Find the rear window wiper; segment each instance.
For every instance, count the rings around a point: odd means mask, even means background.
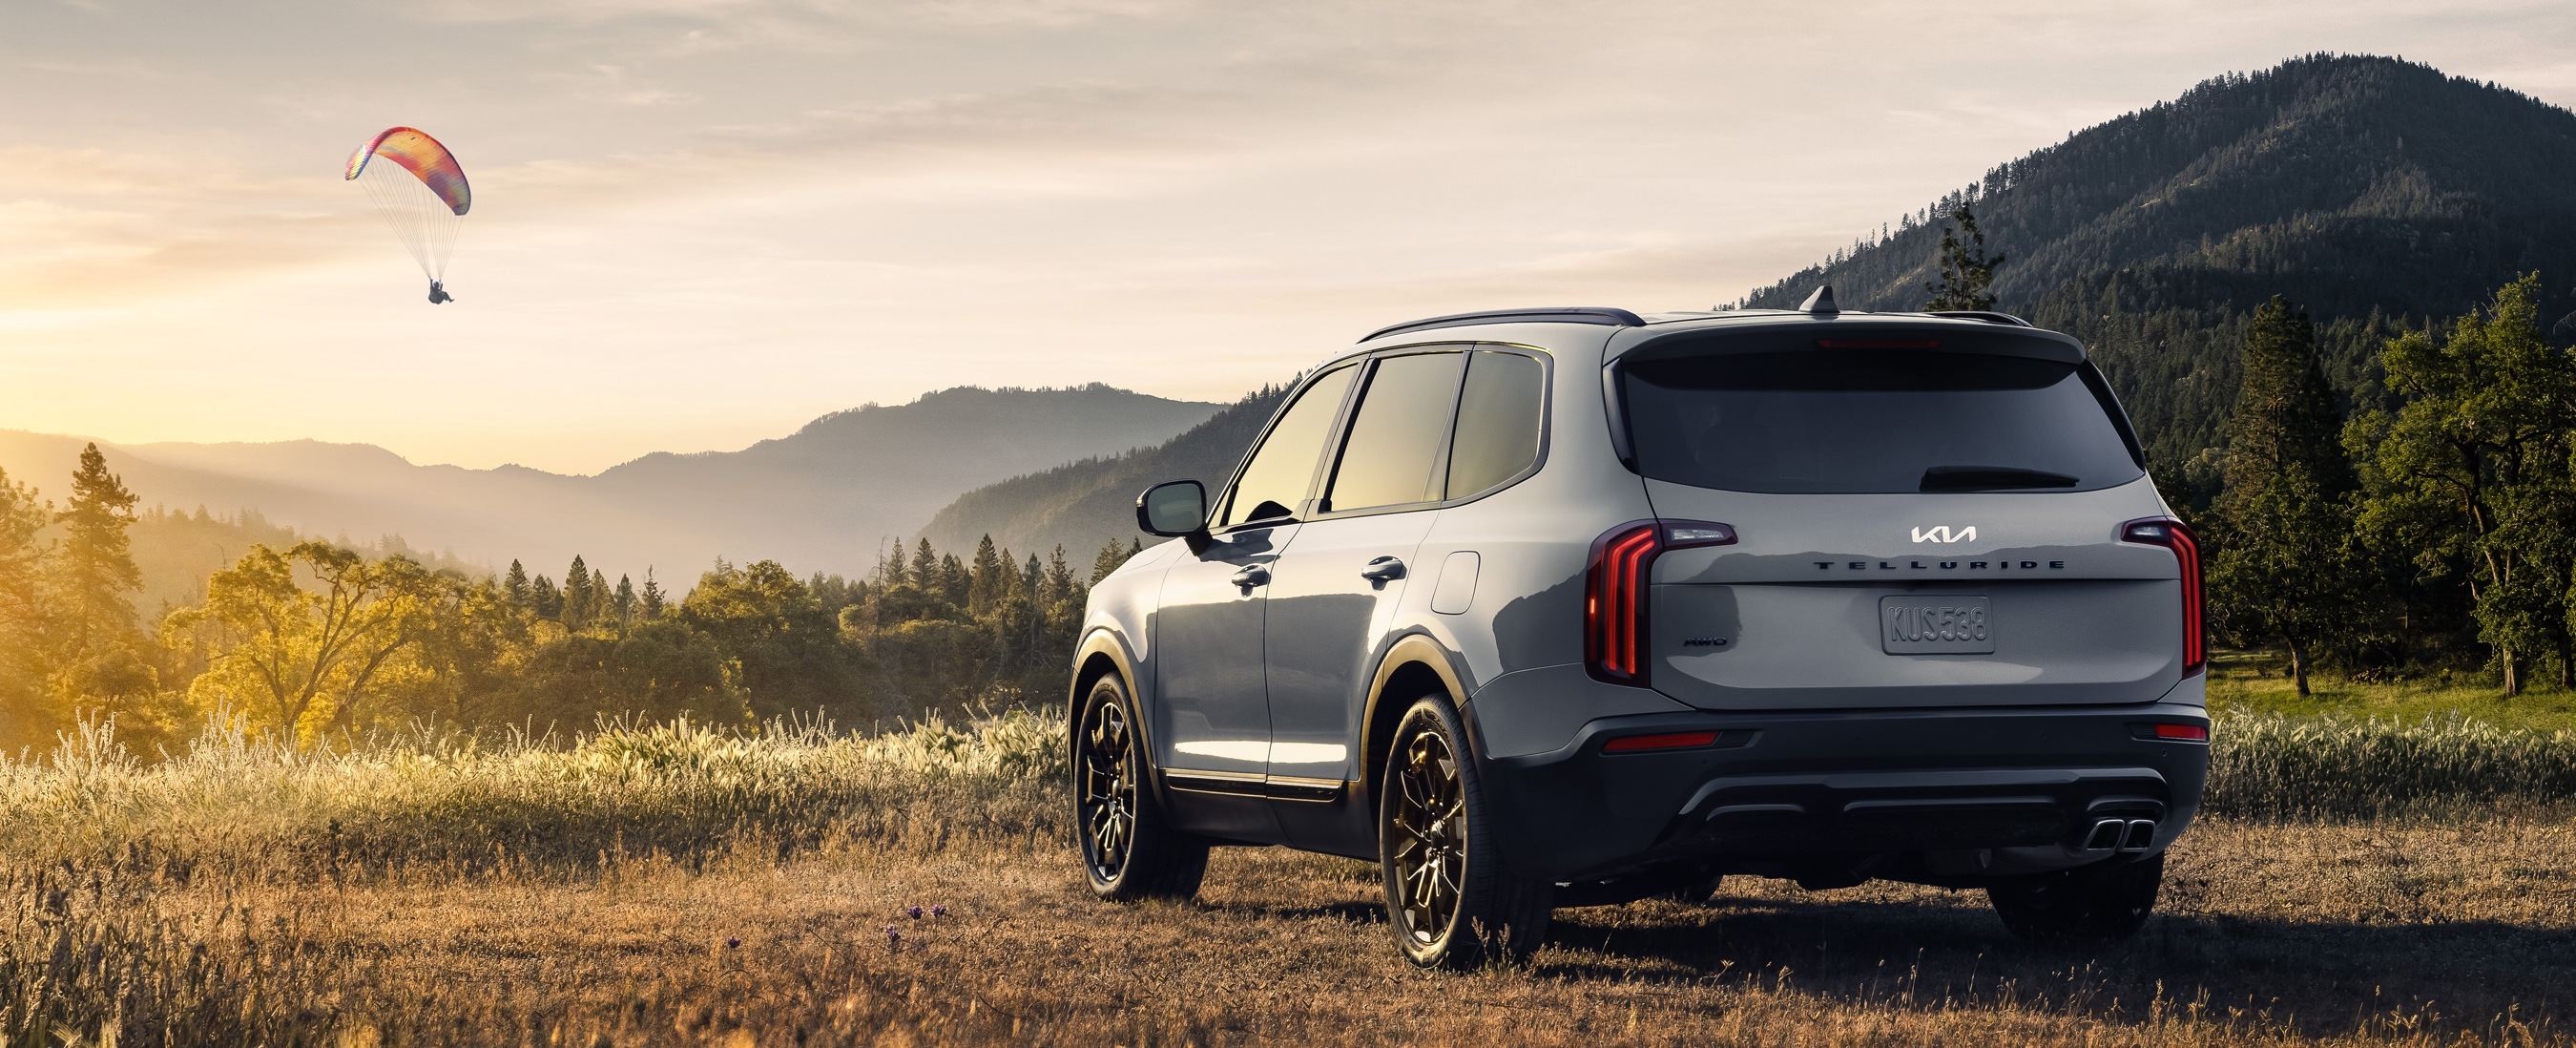
[[[1925,469],[1918,488],[1921,492],[2035,489],[2074,487],[2078,482],[2078,478],[2061,474],[2024,468],[1995,466],[1936,466]]]

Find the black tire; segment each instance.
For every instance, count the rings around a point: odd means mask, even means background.
[[[2136,934],[2152,911],[2162,879],[2164,856],[2161,852],[2148,858],[2126,861],[2117,860],[2059,872],[2018,878],[1988,887],[1989,897],[2007,929],[2024,941],[2047,945],[2088,945],[2124,940]]]
[[[1392,736],[1378,800],[1381,863],[1390,928],[1406,958],[1421,967],[1468,971],[1491,961],[1523,963],[1545,938],[1551,914],[1553,885],[1514,876],[1500,857],[1495,829],[1459,718],[1442,696],[1419,698],[1406,712]]]
[[[1099,898],[1123,902],[1150,899],[1185,900],[1195,896],[1203,880],[1209,856],[1208,841],[1172,829],[1157,805],[1133,707],[1119,678],[1113,673],[1103,677],[1092,686],[1073,725],[1071,770],[1077,834],[1089,884]]]

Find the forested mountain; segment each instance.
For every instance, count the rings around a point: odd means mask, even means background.
[[[950,389],[898,406],[870,406],[821,417],[791,435],[730,452],[650,455],[586,478],[511,466],[485,470],[415,465],[380,447],[316,442],[101,445],[114,469],[147,507],[229,514],[251,509],[273,526],[368,547],[395,541],[480,564],[502,565],[515,558],[550,571],[578,554],[614,572],[641,576],[652,565],[668,578],[690,579],[717,558],[774,559],[806,571],[861,572],[875,563],[881,538],[916,532],[941,506],[974,487],[1064,462],[1157,444],[1211,416],[1221,405],[1168,400],[1095,384],[1077,389]],[[0,431],[0,470],[57,500],[84,442],[81,438]],[[146,580],[151,592],[177,592],[203,578],[200,566],[197,579]]]
[[[2389,58],[2317,55],[2293,60],[2267,71],[2211,79],[2175,99],[2072,134],[2065,142],[1996,167],[1985,177],[1847,251],[1747,297],[1748,306],[1792,306],[1818,284],[1832,284],[1846,308],[1920,309],[1937,253],[1942,215],[1964,202],[2005,264],[1994,275],[1999,307],[2087,340],[2128,404],[2161,470],[2205,490],[2216,479],[2204,450],[2217,444],[2238,381],[2233,356],[2247,315],[2273,293],[2304,304],[2319,321],[2330,375],[2349,400],[2381,397],[2368,357],[2394,331],[2465,312],[2519,273],[2538,270],[2562,339],[2576,329],[2576,114],[2504,88]]]
[[[967,493],[938,512],[922,536],[943,549],[970,549],[987,533],[1001,547],[1041,553],[1060,545],[1074,554],[1087,554],[1107,541],[1136,537],[1133,506],[1137,493],[1151,484],[1173,479],[1199,479],[1213,491],[1224,483],[1285,393],[1285,387],[1270,387],[1252,394],[1164,444],[1116,456],[1089,459],[1014,478]]]

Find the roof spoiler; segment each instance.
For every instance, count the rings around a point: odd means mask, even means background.
[[[1503,323],[1570,323],[1625,327],[1645,327],[1646,321],[1636,313],[1625,309],[1602,307],[1562,307],[1476,312],[1439,316],[1392,325],[1373,331],[1358,341],[1364,342],[1399,333],[1450,327]]]

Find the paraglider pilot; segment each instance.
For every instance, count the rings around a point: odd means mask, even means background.
[[[433,304],[441,304],[454,301],[453,297],[445,291],[441,281],[431,280],[428,301]]]

